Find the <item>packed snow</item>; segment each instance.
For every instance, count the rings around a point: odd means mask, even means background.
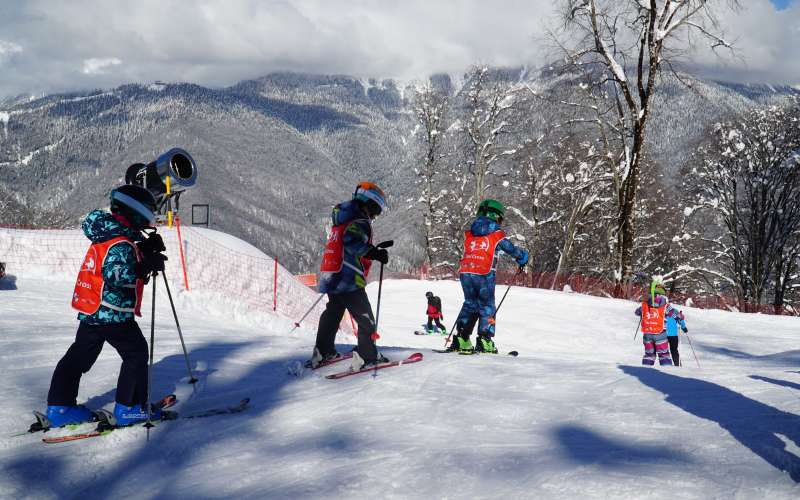
[[[800,350],[796,349],[799,319],[684,308],[696,358],[685,336],[681,344],[684,367],[641,367],[642,345],[632,302],[541,290],[512,287],[499,312],[496,341],[501,352],[519,350],[520,357],[432,353],[445,344],[442,336],[413,336],[424,319],[426,290],[442,297],[446,326],[453,325],[462,297],[457,281],[386,280],[383,284],[380,316],[381,350],[393,360],[422,351],[423,362],[333,381],[323,376],[341,369],[341,364],[292,377],[286,369],[311,355],[316,325],[307,324],[290,333],[294,319],[230,306],[237,297],[206,301],[200,292],[185,292],[178,281],[171,287],[194,373],[200,380],[195,388],[188,384],[186,367],[166,293],[159,288],[155,318],[154,397],[176,392],[179,412],[190,412],[251,397],[251,406],[241,414],[163,423],[151,430],[149,442],[144,428],[127,429],[94,439],[61,444],[42,444],[40,433],[9,437],[28,428],[32,410],[44,410],[52,370],[73,339],[77,323],[69,302],[75,277],[8,268],[9,277],[0,282],[0,397],[0,425],[0,498],[553,498],[777,499],[800,498]],[[93,408],[112,408],[120,359],[109,346],[83,379],[78,400]],[[149,339],[149,286],[140,326]],[[341,352],[352,346],[352,337],[340,332]],[[373,308],[377,301],[377,283],[368,286]],[[233,238],[218,239],[239,248]],[[498,286],[498,301],[506,288]]]

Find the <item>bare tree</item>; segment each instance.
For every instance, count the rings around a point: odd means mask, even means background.
[[[444,141],[444,133],[445,119],[448,107],[448,96],[441,91],[428,84],[417,88],[415,97],[414,110],[418,126],[421,127],[421,137],[423,160],[421,168],[415,168],[418,183],[422,188],[422,194],[418,202],[423,206],[425,247],[426,256],[429,264],[434,266],[434,254],[436,252],[435,239],[441,239],[442,235],[437,235],[437,223],[444,215],[439,205],[443,197],[442,190],[437,183],[437,173],[441,174],[442,167],[440,163]]]
[[[617,206],[616,223],[615,276],[620,286],[628,285],[633,275],[633,255],[635,240],[636,201],[645,153],[646,127],[653,109],[653,96],[657,89],[657,80],[663,68],[673,68],[673,60],[691,41],[691,37],[696,35],[709,42],[712,48],[730,47],[719,32],[711,7],[717,4],[727,3],[734,8],[736,1],[710,0],[563,0],[563,17],[569,42],[557,40],[573,70],[587,74],[593,91],[604,104],[596,107],[596,119],[603,128],[613,165],[613,176]]]

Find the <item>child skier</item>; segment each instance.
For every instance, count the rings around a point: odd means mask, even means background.
[[[635,312],[636,315],[641,317],[641,328],[643,336],[644,352],[642,365],[654,366],[657,355],[660,365],[673,365],[670,355],[669,343],[665,326],[665,319],[670,317],[679,322],[684,332],[688,331],[678,310],[672,308],[668,301],[663,283],[657,279],[651,281],[650,294],[647,300],[642,302]]]
[[[358,325],[358,347],[354,350],[351,367],[354,371],[388,360],[378,352],[375,342],[377,335],[374,317],[365,289],[367,276],[373,259],[385,265],[388,261],[387,249],[375,247],[372,243],[372,221],[387,208],[383,191],[371,182],[360,182],[356,188],[351,200],[335,205],[332,214],[332,230],[324,250],[318,291],[328,294],[328,302],[319,322],[316,341],[311,360],[307,364],[315,368],[320,362],[334,359],[340,356],[335,347],[335,336],[346,309]]]
[[[513,257],[521,270],[528,263],[528,251],[514,246],[501,229],[504,213],[504,206],[496,200],[488,199],[481,202],[478,208],[477,215],[469,230],[465,232],[464,253],[460,266],[460,281],[464,295],[464,302],[456,322],[457,333],[447,351],[498,353],[493,340],[495,330],[495,275],[498,249]],[[474,349],[469,338],[476,322],[479,322],[478,336]]]
[[[666,317],[665,321],[666,325],[667,337],[671,354],[672,361],[675,366],[681,366],[680,358],[678,349],[679,343],[679,338],[678,329],[679,325],[684,332],[688,331],[685,324],[685,318],[682,311],[678,311],[678,317],[677,319],[670,316]]]
[[[111,213],[100,210],[91,211],[81,225],[84,233],[92,242],[79,273],[72,299],[72,306],[79,311],[78,317],[80,324],[74,341],[55,368],[48,395],[47,419],[52,427],[95,420],[93,413],[85,407],[76,403],[81,376],[90,370],[106,341],[116,349],[122,360],[116,391],[114,412],[118,425],[129,425],[147,419],[148,345],[133,316],[139,316],[144,283],[154,271],[163,271],[166,258],[161,252],[165,250],[161,237],[154,233],[146,240],[141,232],[155,223],[156,200],[147,189],[133,185],[125,185],[111,191]],[[160,412],[155,409],[150,416],[154,419],[160,419]]]
[[[427,308],[426,313],[428,318],[427,323],[426,330],[429,335],[437,332],[446,332],[446,327],[441,322],[443,319],[441,300],[438,296],[434,296],[432,292],[429,291],[425,293],[427,301]],[[435,322],[436,328],[435,330],[433,324]]]

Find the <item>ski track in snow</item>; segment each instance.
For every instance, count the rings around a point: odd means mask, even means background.
[[[31,409],[43,410],[52,370],[74,337],[77,322],[68,304],[73,282],[65,277],[18,279],[14,290],[0,289],[0,392],[4,403],[0,409],[0,498],[313,498],[358,498],[621,498],[776,499],[800,497],[800,354],[796,342],[798,319],[683,308],[700,363],[699,370],[685,337],[680,345],[685,367],[642,368],[641,334],[634,343],[635,303],[541,290],[512,289],[498,316],[497,342],[501,351],[520,350],[520,357],[440,355],[429,350],[442,347],[445,337],[412,335],[424,315],[427,289],[442,297],[448,327],[456,317],[462,296],[457,282],[385,281],[383,288],[380,332],[382,351],[394,360],[419,350],[426,355],[421,363],[333,381],[323,377],[344,367],[345,362],[297,377],[287,375],[287,364],[309,356],[315,332],[309,325],[287,336],[293,321],[265,315],[227,316],[219,304],[200,307],[175,285],[176,304],[199,387],[188,386],[183,356],[165,293],[158,293],[153,396],[177,392],[177,411],[190,412],[251,397],[251,405],[243,414],[162,423],[151,430],[149,443],[144,428],[128,429],[85,441],[44,446],[41,434],[7,437],[31,424]],[[113,348],[106,347],[92,370],[83,378],[78,401],[111,409],[120,361]],[[149,339],[149,311],[138,323]],[[353,339],[340,333],[341,351]],[[369,286],[373,306],[378,287]],[[150,307],[149,287],[143,305]]]

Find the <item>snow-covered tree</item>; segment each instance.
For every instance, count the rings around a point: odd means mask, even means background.
[[[562,0],[566,36],[559,43],[571,68],[588,76],[591,91],[597,96],[599,103],[594,110],[594,117],[603,128],[609,159],[614,161],[612,172],[617,201],[616,241],[616,278],[621,285],[630,282],[633,272],[637,192],[644,163],[647,125],[652,111],[657,78],[664,68],[671,68],[674,59],[696,36],[709,41],[712,47],[730,46],[717,31],[711,7],[725,2],[710,0]]]
[[[788,293],[798,284],[797,266],[800,255],[800,103],[795,100],[790,106],[772,106],[750,112],[740,119],[714,124],[710,138],[699,148],[696,165],[687,176],[686,189],[690,197],[685,213],[687,224],[683,245],[692,252],[702,252],[692,269],[703,271],[731,284],[743,309],[747,303],[762,304],[770,294],[777,311],[781,309]]]

